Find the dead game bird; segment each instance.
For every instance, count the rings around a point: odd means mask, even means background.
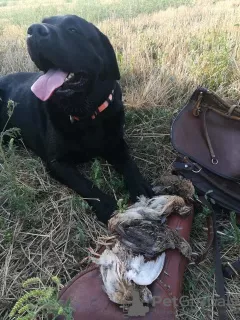
[[[182,215],[187,214],[191,211],[191,205],[187,205],[184,199],[178,196],[172,195],[163,195],[148,199],[143,196],[137,202],[128,208],[124,213],[116,212],[109,221],[108,227],[114,237],[111,237],[112,242],[98,258],[91,259],[100,266],[100,270],[105,290],[110,300],[118,304],[127,304],[133,300],[133,291],[137,290],[143,303],[151,304],[152,300],[152,296],[151,291],[146,287],[158,278],[163,269],[165,260],[165,250],[170,249],[178,249],[186,257],[190,259],[192,253],[191,248],[187,241],[178,235],[177,231],[167,227],[166,223],[166,217],[172,213],[177,213]]]
[[[153,188],[153,189],[156,193],[172,195],[177,194],[177,195],[182,197],[183,199],[188,201],[193,199],[193,198],[195,191],[194,187],[191,181],[176,175],[164,175],[162,176],[154,183],[158,185]]]
[[[129,304],[132,300],[133,291],[137,289],[140,293],[140,297],[143,303],[152,304],[152,295],[150,290],[146,286],[150,284],[157,279],[161,272],[165,261],[165,252],[155,260],[149,261],[146,262],[143,256],[136,256],[132,254],[130,250],[126,249],[117,241],[112,250],[106,248],[99,259],[93,259],[94,262],[100,266],[100,270],[104,286],[104,290],[107,294],[110,300],[118,304]]]
[[[123,213],[115,213],[109,221],[108,225],[109,231],[113,232],[117,225],[124,222],[137,219],[140,220],[146,219],[149,220],[162,220],[162,218],[166,218],[170,213],[176,213],[182,215],[188,214],[191,210],[191,206],[185,204],[184,199],[178,196],[170,195],[163,195],[157,196],[150,199],[143,196],[139,197],[139,201],[132,205]]]
[[[191,248],[187,241],[183,238],[179,236],[178,232],[165,226],[160,223],[147,220],[129,220],[117,225],[115,231],[118,235],[119,240],[126,248],[130,249],[135,254],[139,254],[149,259],[153,259],[158,255],[168,249],[178,249],[186,258],[191,259],[192,252]]]

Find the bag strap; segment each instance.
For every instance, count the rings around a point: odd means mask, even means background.
[[[207,218],[207,228],[208,236],[206,245],[204,249],[201,254],[197,254],[196,258],[195,258],[193,263],[197,265],[206,259],[208,253],[213,244],[214,237],[213,222],[212,218],[213,217],[209,216]]]
[[[212,215],[213,228],[214,236],[213,242],[214,256],[215,276],[216,282],[216,291],[218,295],[217,300],[217,305],[219,320],[226,320],[227,318],[226,304],[224,280],[222,268],[221,258],[219,245],[217,239],[217,234],[216,217],[216,213],[213,208],[211,204],[206,200],[204,196],[199,197],[199,198],[203,205],[204,205],[211,211]]]
[[[203,109],[211,110],[212,111],[226,118],[240,121],[240,105],[231,105],[224,100],[214,92],[207,89],[201,88],[197,89],[198,93],[199,93],[194,107],[193,110],[193,116],[198,117]],[[208,99],[207,103],[206,104],[206,99]]]
[[[203,118],[204,124],[203,122],[205,138],[207,142],[208,147],[212,162],[213,166],[214,165],[218,164],[218,159],[216,157],[215,151],[214,151],[210,137],[208,130],[207,123],[206,114],[207,116],[208,109],[205,109],[203,112]]]
[[[204,133],[206,141],[211,158],[212,163],[213,165],[217,165],[218,164],[218,160],[214,151],[207,125],[207,119],[206,117],[209,110],[213,110],[212,111],[217,113],[224,117],[240,121],[240,117],[239,106],[237,105],[230,105],[219,97],[214,93],[209,91],[200,91],[197,100],[193,109],[192,112],[195,118],[196,116],[198,119],[201,113],[203,114],[203,125]],[[209,97],[211,102],[211,100],[215,102],[216,106],[211,105],[209,104],[203,103],[203,93],[204,94]],[[234,112],[238,115],[233,116]]]
[[[191,162],[188,158],[184,157],[184,162],[179,161],[175,161],[173,164],[173,168],[176,172],[187,171],[191,171],[202,176],[205,179],[212,185],[220,190],[233,198],[238,201],[240,201],[240,195],[237,193],[220,184],[213,179],[206,173],[204,171],[202,167],[196,163]]]

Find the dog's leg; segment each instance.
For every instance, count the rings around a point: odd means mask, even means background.
[[[145,180],[141,174],[136,164],[129,154],[128,147],[123,139],[122,143],[118,144],[118,147],[112,148],[105,152],[104,157],[116,170],[119,173],[123,175],[126,186],[130,194],[131,201],[136,201],[138,196],[143,195],[150,198],[154,195],[153,191],[151,187]]]
[[[96,213],[97,217],[101,222],[106,223],[117,207],[116,201],[112,198],[104,193],[94,186],[92,182],[85,177],[78,171],[76,167],[73,167],[63,162],[57,161],[47,163],[49,171],[50,169],[50,174],[59,181],[72,189],[79,194],[86,200]]]

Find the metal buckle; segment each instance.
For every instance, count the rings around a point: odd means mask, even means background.
[[[70,115],[69,118],[70,118],[70,122],[73,124],[75,121],[72,115]]]
[[[218,163],[218,159],[216,158],[212,158],[212,163],[213,165],[217,165]]]
[[[192,172],[196,173],[200,173],[202,169],[202,167],[200,167],[197,163],[193,163],[193,165],[196,169],[197,167],[197,170],[193,169],[192,168]]]

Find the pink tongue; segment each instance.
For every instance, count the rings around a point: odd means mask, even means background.
[[[60,70],[53,69],[49,69],[48,72],[38,78],[38,80],[32,85],[31,89],[32,91],[40,100],[44,101],[48,100],[51,95],[52,95],[53,91],[60,87],[64,82],[68,74],[68,73],[64,72]]]

